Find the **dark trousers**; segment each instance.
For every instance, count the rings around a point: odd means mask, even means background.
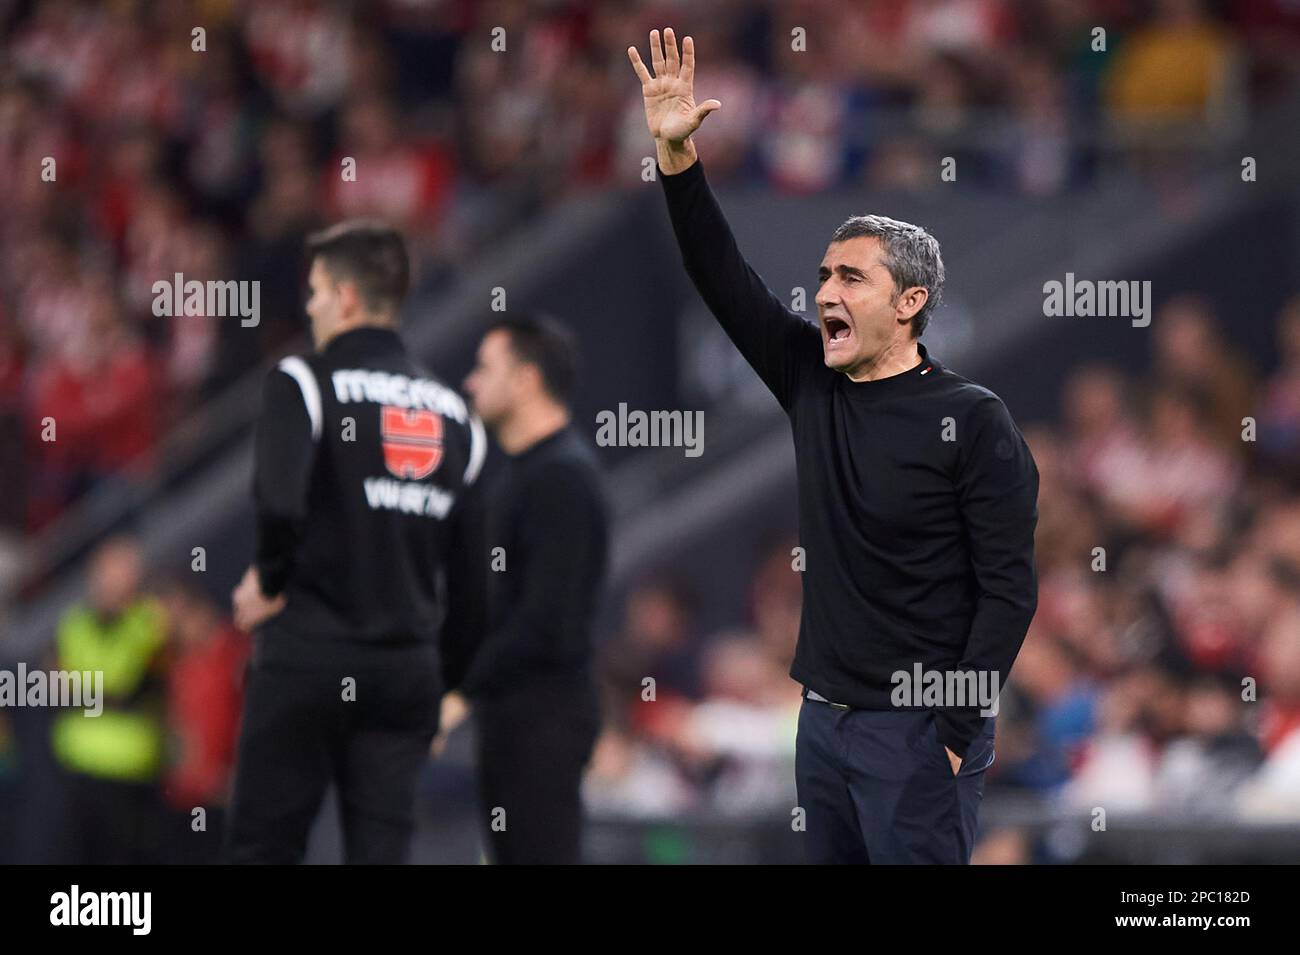
[[[205,805],[204,831],[195,831],[193,809],[179,809],[169,805],[163,815],[163,822],[166,839],[164,843],[165,863],[173,865],[211,865],[221,863],[226,831],[226,810],[219,805]]]
[[[487,851],[495,864],[575,864],[580,862],[582,821],[581,780],[599,731],[599,710],[595,695],[589,688],[573,689],[553,685],[544,689],[521,690],[499,698],[474,700],[478,745],[478,768],[481,818]]]
[[[435,667],[298,669],[262,663],[250,668],[226,838],[227,862],[296,864],[304,858],[309,833],[329,784],[337,786],[347,864],[398,864],[407,861],[414,824],[415,784],[420,767],[429,759],[429,746],[436,731],[442,687]],[[345,698],[345,679],[355,680],[353,698]]]
[[[95,777],[75,772],[64,771],[60,774],[64,784],[63,799],[55,801],[60,817],[51,837],[50,854],[57,863],[81,865],[120,865],[159,864],[163,859],[160,843],[161,829],[159,822],[165,811],[156,783],[135,783]]]
[[[932,711],[842,709],[805,698],[800,711],[796,744],[796,776],[799,804],[805,811],[805,841],[807,861],[816,864],[882,864],[915,863],[968,864],[977,832],[977,816],[987,768],[993,763],[995,718],[988,717],[979,737],[972,743],[958,774],[954,775],[944,747],[937,739]]]

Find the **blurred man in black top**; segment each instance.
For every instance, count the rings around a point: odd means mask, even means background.
[[[705,179],[691,136],[719,101],[694,101],[695,50],[690,36],[679,52],[672,30],[651,32],[652,77],[634,47],[627,51],[638,76],[672,223],[687,271],[711,312],[790,417],[796,449],[800,538],[806,561],[800,634],[790,675],[806,688],[796,743],[796,777],[808,856],[814,862],[967,862],[973,845],[985,771],[993,761],[996,696],[1020,648],[1038,601],[1033,552],[1038,474],[1028,448],[999,397],[945,368],[919,341],[943,290],[944,270],[938,242],[920,227],[881,216],[855,216],[836,229],[817,269],[816,325],[789,311],[747,264]]]
[[[605,570],[607,543],[606,509],[595,454],[570,426],[569,405],[575,377],[576,350],[569,332],[549,319],[503,321],[487,332],[465,386],[477,411],[510,459],[488,487],[489,627],[458,687],[461,695],[450,694],[443,714],[473,706],[478,730],[478,760],[484,831],[492,856],[497,863],[575,863],[580,861],[581,779],[599,728],[599,710],[591,666],[591,626]]]
[[[487,451],[486,434],[461,397],[410,359],[396,330],[398,310],[407,291],[408,259],[401,235],[383,226],[345,223],[309,239],[311,296],[307,306],[317,353],[285,359],[267,376],[256,438],[254,488],[257,516],[256,560],[233,595],[236,623],[255,633],[228,832],[227,855],[232,862],[301,862],[310,827],[329,783],[337,785],[348,863],[401,863],[409,850],[416,776],[435,734],[444,679],[441,646],[464,647],[480,627],[485,571],[472,488]]]

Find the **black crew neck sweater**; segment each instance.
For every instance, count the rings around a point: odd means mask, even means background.
[[[800,632],[790,676],[830,700],[868,709],[890,709],[898,672],[973,671],[1003,687],[1038,602],[1033,546],[1039,474],[1028,448],[1003,402],[993,392],[950,371],[918,343],[920,362],[905,373],[859,383],[825,366],[820,328],[787,309],[745,262],[698,162],[677,175],[660,175],[676,237],[690,278],[722,327],[783,407],[792,425],[798,476],[799,541],[806,559]],[[934,705],[938,738],[961,757],[983,724],[980,706]]]
[[[473,699],[497,698],[540,686],[567,687],[585,691],[591,683],[592,624],[606,570],[608,543],[608,517],[600,466],[594,452],[569,424],[517,455],[511,456],[487,487],[487,552],[500,548],[505,567],[489,574],[488,630],[458,688]]]

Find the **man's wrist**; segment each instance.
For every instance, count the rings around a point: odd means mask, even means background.
[[[964,759],[982,721],[977,708],[939,708],[934,711],[936,735],[940,742],[959,757]]]
[[[666,140],[656,140],[657,160],[659,168],[664,175],[676,175],[686,170],[696,162],[698,158],[696,148],[690,137],[680,142],[673,142]]]
[[[264,599],[269,601],[277,599],[283,591],[285,583],[281,574],[264,570],[260,567],[255,565],[253,570],[258,592]]]

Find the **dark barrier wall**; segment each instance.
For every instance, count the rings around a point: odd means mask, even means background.
[[[693,291],[681,269],[658,192],[644,191],[627,196],[625,219],[597,235],[580,250],[572,250],[539,285],[512,295],[510,274],[502,274],[500,284],[507,292],[507,310],[497,313],[485,307],[475,334],[449,354],[421,356],[434,369],[459,387],[471,367],[480,335],[495,321],[532,310],[543,310],[572,327],[579,340],[583,368],[573,417],[588,438],[594,437],[597,411],[616,408],[619,401],[643,410],[677,408],[676,317]],[[614,463],[636,449],[610,448],[600,450],[606,463]]]

